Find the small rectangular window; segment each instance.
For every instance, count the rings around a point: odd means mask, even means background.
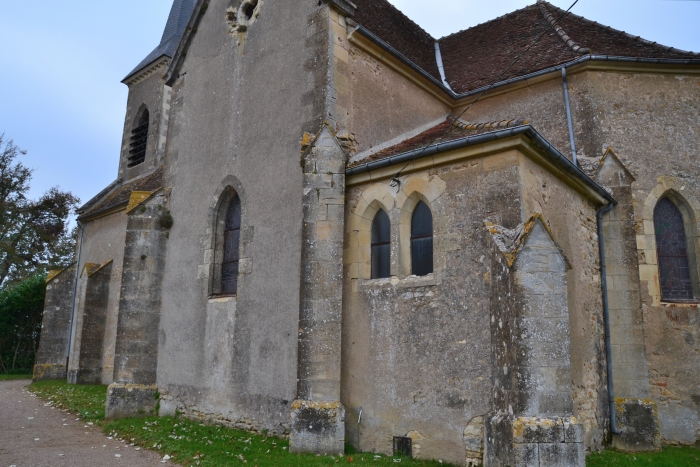
[[[406,456],[412,459],[412,439],[408,437],[393,437],[393,451],[394,455]]]

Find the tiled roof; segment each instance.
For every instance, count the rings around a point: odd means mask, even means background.
[[[500,129],[529,124],[526,120],[520,119],[481,123],[468,123],[462,122],[450,116],[443,122],[433,127],[414,137],[407,139],[402,142],[361,159],[352,163],[348,168],[352,168],[372,162],[380,160],[426,147],[434,146],[443,143]]]
[[[435,48],[435,39],[386,0],[353,0],[357,7],[354,20],[391,46],[429,74],[439,80],[440,76],[436,61]]]
[[[174,0],[160,44],[133,70],[127,75],[127,79],[158,59],[163,56],[172,58],[179,44],[181,38],[194,8],[195,0]]]
[[[439,43],[447,81],[455,92],[462,93],[490,85],[495,82],[518,77],[566,63],[581,57],[583,53],[624,57],[667,59],[699,59],[700,55],[664,46],[641,39],[570,13],[565,16],[552,28],[552,22],[561,17],[565,12],[545,1],[539,0],[537,3],[482,24],[440,39]],[[435,78],[440,79],[436,62],[433,38],[385,0],[357,0],[356,21]],[[517,57],[545,31],[547,32],[514,66],[504,73]]]
[[[117,187],[101,200],[91,205],[86,205],[87,209],[84,208],[80,210],[80,218],[84,218],[96,213],[127,204],[133,191],[142,191],[151,192],[157,190],[162,187],[162,182],[163,168],[161,167],[152,173],[146,176]]]

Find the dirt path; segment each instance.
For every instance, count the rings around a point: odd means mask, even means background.
[[[77,416],[54,408],[45,406],[43,402],[31,395],[26,389],[29,380],[0,382],[0,467],[108,467],[112,466],[135,467],[151,467],[165,465],[158,454],[150,451],[139,450],[118,441],[108,439],[98,428],[76,419]]]

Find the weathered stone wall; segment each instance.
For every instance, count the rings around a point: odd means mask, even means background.
[[[574,414],[584,426],[587,449],[599,449],[606,440],[607,428],[605,421],[608,411],[606,386],[604,326],[599,264],[596,211],[596,207],[573,191],[559,178],[528,159],[523,159],[521,171],[524,216],[541,213],[558,244],[571,265],[567,275],[570,326],[571,364],[571,374],[574,386]]]
[[[88,275],[84,273],[86,264],[105,264],[112,260],[111,272],[104,337],[102,361],[102,379],[101,384],[111,384],[114,370],[114,349],[116,338],[120,288],[122,277],[122,266],[125,241],[127,216],[121,211],[110,215],[83,223],[83,230],[79,269],[82,273],[79,277],[74,318],[70,368],[77,369],[77,363],[79,359],[82,325],[85,307],[84,302],[85,289]]]
[[[679,193],[693,206],[691,199],[700,193],[700,169],[695,162],[700,136],[693,129],[700,117],[699,76],[691,69],[672,71],[657,66],[637,72],[631,66],[626,71],[590,71],[569,73],[569,81],[574,127],[579,157],[599,158],[610,147],[635,178],[631,193],[636,231],[644,330],[652,396],[658,402],[661,432],[664,441],[690,443],[697,439],[700,428],[700,401],[698,394],[700,355],[697,349],[700,336],[696,323],[700,318],[695,305],[662,304],[660,300],[653,223],[653,208],[660,197],[669,190]],[[491,121],[506,118],[526,118],[546,138],[565,154],[570,153],[561,78],[556,75],[553,80],[537,83],[523,83],[521,89],[482,99],[463,116],[465,121]],[[574,381],[579,381],[596,366],[573,362]],[[623,371],[632,382],[643,372],[638,363]],[[629,279],[622,292],[626,295],[635,293],[635,280]],[[581,404],[586,404],[588,388],[580,387]],[[644,393],[646,388],[624,389],[624,382],[621,389]],[[577,332],[572,334],[572,345],[576,348]],[[614,300],[623,298],[613,290]],[[699,210],[693,208],[697,224]]]
[[[34,381],[66,379],[67,375],[67,361],[71,318],[74,292],[76,265],[73,265],[48,280],[44,309],[42,317],[42,329],[33,377]]]
[[[488,226],[493,235],[499,237],[500,245],[492,255],[491,333],[492,337],[494,396],[494,410],[486,420],[487,466],[565,465],[572,466],[585,466],[585,450],[583,428],[574,417],[571,378],[570,325],[567,276],[570,265],[546,229],[543,219],[537,214],[513,232],[496,225]]]
[[[492,276],[488,258],[490,245],[484,225],[485,219],[513,229],[532,214],[543,213],[553,236],[574,268],[567,272],[567,294],[564,299],[570,310],[571,355],[578,352],[579,380],[573,374],[566,379],[577,402],[568,408],[586,425],[588,445],[601,446],[605,408],[604,384],[600,379],[601,355],[604,355],[601,300],[596,260],[595,206],[565,183],[560,175],[552,174],[520,152],[510,151],[406,175],[398,193],[384,180],[352,187],[347,194],[344,316],[343,321],[343,401],[348,412],[346,427],[349,441],[363,450],[391,452],[391,436],[412,436],[420,457],[465,462],[465,446],[476,446],[469,423],[492,411],[491,376],[491,319],[483,310],[490,308]],[[433,212],[435,228],[435,274],[423,278],[409,277],[404,246],[410,234],[404,219],[410,219],[410,198],[428,202]],[[361,247],[368,243],[371,221],[379,208],[387,211],[392,222],[392,279],[369,280],[369,250]]]
[[[128,180],[147,173],[160,166],[163,162],[171,96],[171,89],[163,83],[162,76],[165,68],[134,84],[130,84],[125,118],[119,167],[119,177]],[[145,162],[132,168],[127,167],[130,148],[131,134],[141,113],[143,106],[147,107],[150,119]]]
[[[231,34],[225,13],[229,0],[212,0],[203,14],[174,85],[165,167],[165,186],[172,189],[167,200],[175,222],[170,234],[165,274],[158,369],[158,387],[171,401],[167,403],[197,417],[216,419],[244,427],[282,432],[289,431],[291,406],[297,395],[297,345],[299,326],[304,179],[300,161],[300,143],[305,132],[316,134],[326,118],[330,26],[328,6],[317,1],[261,0],[256,20],[243,31]],[[240,195],[242,207],[241,262],[237,297],[210,297],[217,206],[224,192],[232,189]]]
[[[369,150],[379,145],[444,117],[449,113],[450,109],[425,90],[379,61],[366,52],[355,46],[346,43],[348,54],[347,70],[349,71],[348,84],[350,91],[339,96],[339,103],[346,111],[347,117],[341,129],[355,135],[357,141],[357,150],[361,152]]]
[[[343,265],[341,259],[343,255],[344,221],[345,165],[346,157],[340,144],[330,128],[325,125],[303,157],[304,173],[304,215],[302,257],[301,300],[299,331],[297,401],[293,406],[290,450],[295,452],[344,453],[345,433],[344,408],[340,405],[341,367],[341,337],[343,290]]]
[[[83,273],[86,277],[85,290],[82,303],[82,310],[81,331],[76,366],[69,371],[68,381],[73,384],[101,384],[103,368],[103,349],[108,310],[109,293],[111,282],[112,261],[102,265],[87,263]]]
[[[343,328],[343,361],[342,400],[348,413],[346,424],[348,442],[362,450],[391,454],[393,436],[410,436],[414,441],[414,456],[463,463],[465,458],[464,431],[472,419],[486,415],[491,409],[491,380],[490,322],[488,314],[490,291],[490,272],[485,248],[487,241],[483,220],[497,213],[503,223],[514,226],[520,223],[521,209],[517,154],[470,160],[460,165],[411,174],[398,192],[384,180],[375,185],[354,187],[348,190],[346,210],[346,259]],[[407,235],[402,218],[408,218],[410,232],[411,209],[402,208],[417,196],[428,203],[434,215],[435,273],[425,278],[410,277],[410,264],[402,264]],[[361,270],[370,258],[368,250],[351,250],[370,230],[355,237],[356,216],[365,217],[369,225],[379,207],[386,210],[392,222],[392,279],[373,280]],[[359,255],[359,268],[353,265],[353,255]]]
[[[128,212],[118,319],[113,384],[109,387],[106,416],[110,419],[139,415],[154,409],[157,401],[154,396],[157,375],[162,288],[167,246],[168,228],[162,221],[168,216],[161,191]]]

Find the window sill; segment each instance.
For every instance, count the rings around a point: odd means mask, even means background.
[[[687,300],[689,301],[669,302],[661,302],[660,305],[661,307],[672,308],[700,308],[700,300]]]
[[[402,278],[395,276],[383,279],[368,279],[360,280],[359,283],[360,287],[364,289],[377,289],[393,287],[393,288],[398,289],[425,287],[437,286],[439,281],[435,274],[433,273],[426,276],[409,276]]]
[[[238,295],[234,294],[231,294],[233,295],[215,295],[209,296],[208,300],[209,300],[210,303],[215,303],[228,302],[236,299]]]

